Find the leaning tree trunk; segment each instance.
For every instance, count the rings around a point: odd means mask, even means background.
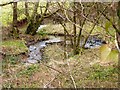
[[[48,1],[45,8],[44,13],[42,13],[42,15],[37,14],[37,10],[39,5],[39,0],[36,2],[35,1],[35,5],[33,13],[31,17],[30,23],[29,24],[25,33],[28,34],[35,35],[38,28],[41,23],[44,19],[45,18],[44,15],[45,15],[47,11],[49,6]],[[48,17],[54,14],[54,13],[48,16]],[[57,9],[56,13],[58,11]]]
[[[30,22],[25,33],[28,34],[35,35],[36,33],[36,31],[40,24],[39,18],[37,16],[37,11],[39,4],[39,2],[35,2],[34,10],[30,20],[29,22]],[[27,13],[26,13],[27,15],[29,14]]]
[[[119,51],[119,55],[118,66],[118,71],[119,69],[118,74],[118,86],[120,89],[120,2],[119,0],[117,9],[118,21],[118,25],[119,27],[117,33],[116,31],[117,42]]]

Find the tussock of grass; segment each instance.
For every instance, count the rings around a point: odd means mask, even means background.
[[[3,41],[1,44],[2,49],[2,53],[5,53],[7,55],[14,55],[12,54],[16,55],[22,53],[29,51],[28,50],[27,46],[26,46],[24,41],[18,40],[12,40],[10,41]]]

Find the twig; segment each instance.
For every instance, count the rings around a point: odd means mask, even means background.
[[[76,84],[74,79],[70,70],[70,66],[68,61],[67,59],[67,63],[69,71],[70,77],[73,83],[74,88],[76,88]]]
[[[104,14],[105,13],[100,10],[98,10],[107,20],[111,23],[114,29],[118,32],[120,32],[114,23]]]
[[[46,84],[45,83],[44,88],[48,87],[48,85],[49,85],[55,80],[57,75],[55,77]]]
[[[8,5],[13,3],[15,2],[7,2],[9,3],[0,4],[0,6],[3,6]]]
[[[49,68],[62,74],[64,74],[62,72],[54,68],[43,63],[41,64]]]
[[[96,25],[98,20],[99,20],[102,15],[103,14],[99,15],[97,19],[89,33],[89,34],[85,40],[85,41],[82,47],[84,47],[89,37],[94,29]],[[107,7],[106,6],[102,12],[104,12],[105,11]]]

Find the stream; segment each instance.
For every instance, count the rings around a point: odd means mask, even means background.
[[[58,38],[53,37],[48,40],[37,42],[36,44],[32,45],[29,46],[29,57],[27,58],[27,62],[30,63],[36,63],[40,62],[41,58],[42,60],[42,55],[43,55],[42,51],[44,48],[52,43],[58,43],[64,41],[58,37]]]
[[[34,63],[32,64],[40,62],[42,58],[43,54],[42,52],[44,51],[41,51],[45,49],[44,48],[50,45],[55,43],[59,43],[64,41],[62,38],[58,37],[53,37],[48,40],[40,41],[33,45],[30,45],[29,48],[29,57],[27,59],[27,63]],[[89,38],[84,47],[84,48],[89,49],[96,48],[102,45],[103,44],[104,44],[103,40],[95,38],[91,38],[93,39]],[[80,46],[84,43],[80,42]]]
[[[48,40],[40,41],[34,44],[35,45],[30,45],[29,48],[29,54],[28,52],[29,56],[27,59],[27,62],[25,63],[29,63],[34,64],[40,62],[42,60],[43,52],[43,51],[45,47],[51,45],[49,44],[59,43],[64,41],[64,39],[60,37],[50,36],[50,39]],[[84,48],[89,49],[96,48],[102,45],[102,44],[106,44],[105,41],[104,41],[101,39],[94,37],[89,37],[84,47]],[[80,46],[82,46],[84,42],[84,40],[81,40],[80,42]],[[46,26],[44,25],[45,26],[40,26],[39,29],[40,29]],[[69,42],[71,41],[66,41],[66,43]]]

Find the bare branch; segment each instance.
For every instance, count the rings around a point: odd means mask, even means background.
[[[49,85],[55,80],[57,75],[55,77],[46,84],[45,83],[44,88],[47,88],[48,86]]]
[[[114,23],[108,18],[106,14],[103,14],[105,13],[100,10],[97,10],[110,22],[115,30],[120,33],[119,29],[118,29]]]
[[[0,6],[5,6],[13,3],[15,2],[7,2],[9,3],[0,4]]]
[[[41,64],[49,68],[62,74],[64,74],[62,72],[54,68],[43,63]]]
[[[89,33],[89,34],[85,40],[85,41],[82,47],[84,47],[89,37],[94,29],[96,25],[98,20],[99,20],[102,15],[103,14],[99,15],[97,19]],[[101,12],[104,12],[106,10],[107,6],[106,6],[104,10]]]

